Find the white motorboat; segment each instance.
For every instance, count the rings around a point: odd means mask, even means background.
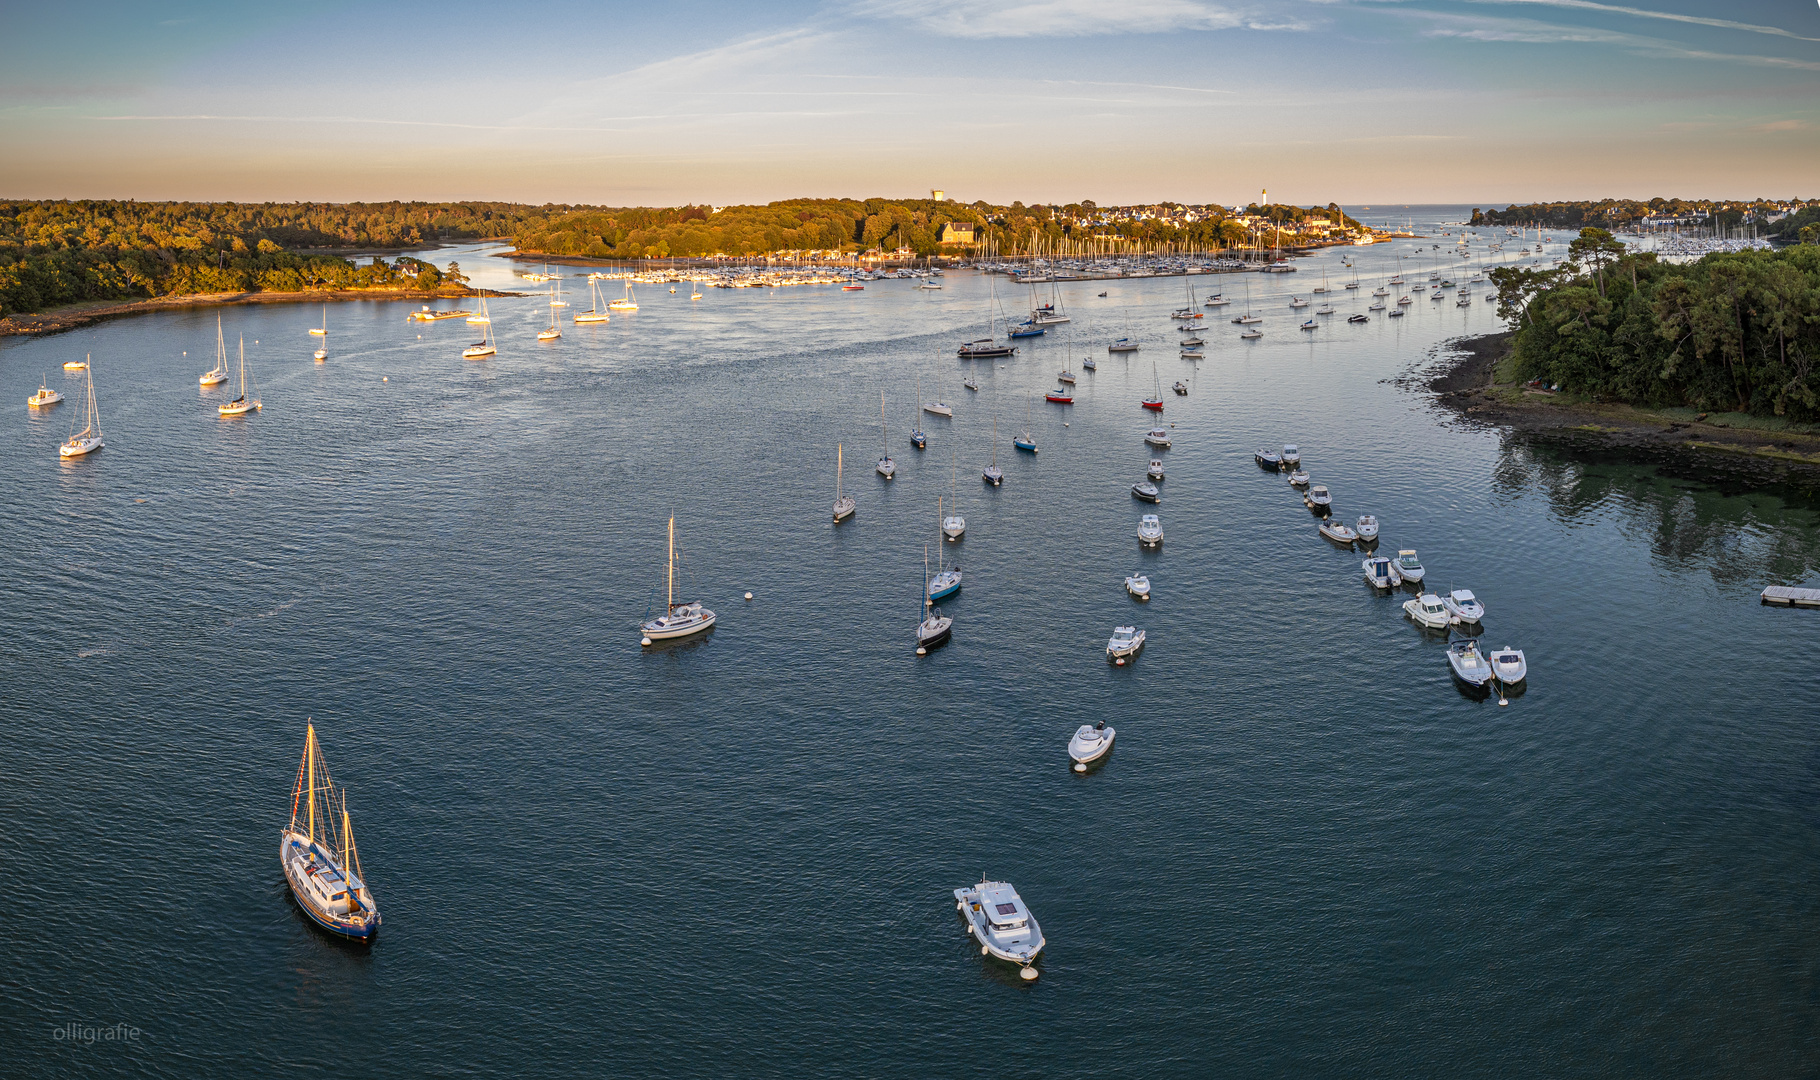
[[[1141,517],[1138,529],[1138,536],[1141,544],[1152,546],[1158,545],[1162,543],[1164,535],[1159,516],[1154,514],[1148,514]]]
[[[1472,624],[1482,622],[1485,610],[1483,605],[1470,590],[1457,589],[1451,591],[1442,598],[1444,606],[1462,623]]]
[[[967,921],[971,933],[980,944],[982,954],[1019,965],[1023,979],[1034,980],[1038,975],[1032,964],[1046,944],[1040,928],[1013,886],[1008,882],[982,880],[978,885],[953,891],[958,910]]]
[[[1107,653],[1110,658],[1121,661],[1135,655],[1142,647],[1146,638],[1145,632],[1133,626],[1118,626],[1114,631],[1107,644]]]
[[[1160,500],[1159,488],[1154,484],[1147,481],[1140,481],[1132,485],[1132,492],[1135,497],[1143,501],[1155,503]]]
[[[1150,430],[1144,437],[1145,443],[1152,446],[1166,448],[1171,446],[1171,438],[1166,429],[1156,428]]]
[[[1367,514],[1357,517],[1356,528],[1359,539],[1366,543],[1375,543],[1379,535],[1379,524],[1374,515]]]
[[[86,359],[82,365],[87,374],[85,426],[81,431],[75,433],[59,447],[59,458],[68,458],[84,456],[104,446],[94,388],[92,368]]]
[[[1481,687],[1490,682],[1494,674],[1491,666],[1479,650],[1479,642],[1476,637],[1449,642],[1447,656],[1455,676],[1470,686]]]
[[[1283,447],[1281,458],[1283,465],[1293,467],[1299,464],[1301,459],[1298,446],[1294,444],[1287,444]]]
[[[1415,549],[1401,549],[1393,563],[1393,568],[1400,582],[1420,583],[1423,579],[1425,571],[1417,556]]]
[[[1309,306],[1309,301],[1300,297],[1292,296],[1290,304],[1292,309],[1299,309]]]
[[[837,523],[854,514],[856,510],[856,503],[852,497],[844,495],[842,491],[842,476],[844,469],[844,446],[837,443],[837,496],[833,506],[833,521]]]
[[[1173,389],[1176,394],[1180,396],[1186,396],[1190,390],[1185,382],[1178,380],[1173,385]]]
[[[1358,539],[1357,532],[1342,522],[1329,518],[1324,518],[1317,527],[1321,535],[1334,542],[1349,546]]]
[[[63,364],[63,369],[75,371],[86,370],[88,366],[88,360],[83,361],[70,361]]]
[[[1524,651],[1505,647],[1492,653],[1490,660],[1494,676],[1503,684],[1514,684],[1524,681],[1527,673],[1526,659]]]
[[[1073,769],[1078,772],[1085,772],[1088,766],[1102,759],[1111,751],[1117,730],[1108,727],[1103,720],[1094,725],[1082,725],[1069,741],[1068,754],[1074,763]]]
[[[1388,590],[1394,587],[1396,581],[1391,568],[1391,559],[1379,556],[1363,560],[1362,567],[1366,582],[1375,588]]]
[[[49,388],[46,379],[41,378],[41,386],[38,391],[28,398],[28,407],[34,408],[47,406],[64,400],[64,395],[59,391]]]
[[[1147,575],[1135,572],[1125,579],[1125,586],[1131,595],[1141,600],[1148,600],[1151,590],[1151,585]]]
[[[641,624],[642,645],[649,645],[658,640],[681,638],[705,631],[715,623],[716,615],[698,602],[677,603],[674,599],[675,564],[674,515],[668,521],[668,548],[666,582],[667,592],[665,614]]]
[[[953,409],[950,405],[940,402],[932,402],[922,404],[923,411],[933,414],[952,418],[953,414]]]
[[[1440,629],[1452,625],[1453,617],[1447,610],[1439,597],[1430,593],[1425,593],[1417,598],[1405,601],[1403,607],[1408,616],[1422,626],[1433,629]]]
[[[1152,481],[1161,483],[1165,477],[1164,465],[1160,459],[1151,459],[1148,464],[1147,475]]]
[[[1277,452],[1267,449],[1260,449],[1254,453],[1254,460],[1261,466],[1275,471],[1281,469],[1281,458]]]

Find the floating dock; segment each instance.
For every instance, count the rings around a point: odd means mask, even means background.
[[[1777,586],[1768,586],[1761,593],[1761,603],[1788,606],[1820,608],[1820,589]]]

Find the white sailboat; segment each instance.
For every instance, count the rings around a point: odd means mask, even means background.
[[[956,452],[951,458],[951,484],[952,504],[956,507],[954,511],[941,518],[941,532],[948,541],[958,541],[964,536],[967,525],[965,518],[958,512],[958,458]]]
[[[944,566],[941,561],[944,551],[938,544],[938,572],[927,584],[927,603],[932,607],[936,601],[951,596],[960,590],[962,583],[962,573],[959,566],[949,569]],[[938,520],[941,524],[941,532],[945,535],[947,531],[947,519],[943,516],[941,500],[938,496]]]
[[[262,408],[262,403],[258,398],[249,396],[248,387],[248,380],[244,350],[244,335],[241,335],[239,342],[239,395],[231,401],[218,406],[218,413],[222,416],[239,416]]]
[[[884,396],[881,392],[881,411],[882,455],[876,464],[876,471],[888,481],[894,478],[896,468],[895,462],[888,454],[888,427],[885,415],[885,403]]]
[[[609,309],[620,311],[634,311],[638,309],[630,279],[627,279],[625,286],[626,294],[624,298],[613,301],[608,304]]]
[[[572,318],[575,324],[603,324],[609,321],[609,316],[599,290],[599,279],[590,274],[589,280],[591,307],[587,311],[578,313]]]
[[[218,334],[217,363],[212,369],[201,376],[199,381],[202,386],[213,386],[227,381],[230,376],[226,366],[225,347],[220,317],[218,313]]]
[[[86,360],[84,366],[87,374],[85,426],[80,432],[76,432],[59,447],[60,458],[80,457],[101,448],[103,444],[93,383],[92,368]],[[87,360],[92,361],[92,355]]]
[[[318,328],[313,328],[309,330],[309,334],[313,336],[321,336],[326,337],[326,302],[322,310],[322,325]]]
[[[480,299],[480,314],[478,319],[469,319],[470,322],[479,322],[483,327],[483,339],[463,349],[462,354],[463,359],[477,359],[496,354],[496,347],[490,331],[490,317],[487,312],[486,301],[483,295]]]
[[[842,490],[842,476],[844,465],[844,446],[837,444],[837,495],[833,505],[833,520],[837,523],[854,514],[856,510],[855,500],[849,496],[845,496]]]
[[[322,320],[322,327],[309,331],[313,335],[324,337],[323,343],[313,352],[314,362],[321,363],[327,360],[326,339],[326,303],[323,307]]]
[[[674,518],[672,514],[668,524],[667,598],[665,614],[642,624],[642,644],[647,646],[658,640],[681,638],[701,632],[712,626],[716,619],[715,613],[703,607],[699,601],[678,603],[674,600],[675,561]]]
[[[551,312],[549,328],[537,332],[537,341],[549,341],[561,338],[561,331],[557,325],[557,307],[568,305],[560,300],[553,284],[550,305]]]

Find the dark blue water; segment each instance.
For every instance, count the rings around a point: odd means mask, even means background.
[[[463,324],[407,324],[401,303],[332,305],[329,362],[310,362],[317,307],[224,308],[229,341],[244,331],[265,411],[224,422],[195,380],[213,356],[214,310],[145,316],[0,348],[0,386],[18,410],[0,427],[1,601],[0,856],[10,897],[0,1043],[9,1075],[259,1076],[304,1064],[372,1075],[1811,1076],[1820,1049],[1820,777],[1810,614],[1759,607],[1762,584],[1803,581],[1817,566],[1814,510],[1457,425],[1400,380],[1447,338],[1496,328],[1491,309],[1418,300],[1409,318],[1346,326],[1404,244],[1354,251],[1366,283],[1318,333],[1298,333],[1286,294],[1347,276],[1336,253],[1305,261],[1290,281],[1250,276],[1267,337],[1247,346],[1214,310],[1206,362],[1179,360],[1167,312],[1185,293],[1182,279],[1063,285],[1078,359],[1099,357],[1071,409],[1040,400],[1068,353],[1064,326],[963,388],[953,345],[984,330],[985,279],[953,273],[937,294],[904,285],[640,294],[642,310],[538,346],[542,298],[495,301],[498,358],[462,362]],[[1527,649],[1531,686],[1505,708],[1454,689],[1438,637],[1414,628],[1251,452],[1293,440],[1343,516],[1379,515],[1386,549],[1417,547],[1435,585],[1473,588],[1487,603],[1486,643]],[[348,797],[385,930],[370,953],[325,940],[290,904],[275,856],[308,716]],[[1034,986],[977,955],[949,894],[985,874],[1016,882],[1050,941]],[[969,534],[944,553],[967,573],[950,647],[914,657],[919,588],[954,461]],[[73,405],[24,416],[40,374],[92,351],[107,447],[88,461],[57,461]],[[706,640],[641,650],[635,624],[662,600],[665,520],[676,513],[683,584],[721,616]],[[1173,426],[1160,553],[1139,553],[1135,533],[1154,363]],[[1121,732],[1110,763],[1085,777],[1069,773],[1064,745],[1076,725],[1105,718]],[[1129,668],[1107,666],[1103,641],[1123,621],[1145,627],[1150,646]],[[928,451],[906,442],[918,377],[956,418],[922,417]],[[859,515],[830,524],[837,441]],[[876,478],[881,392],[899,479]],[[72,1043],[70,1025],[136,1027],[136,1039]],[[1031,395],[1037,458],[1009,451]],[[462,250],[463,267],[502,287],[508,267]],[[983,486],[996,412],[1004,487]],[[1120,583],[1141,566],[1157,595],[1140,608]],[[1105,341],[1131,331],[1146,347],[1128,360],[1105,355]]]

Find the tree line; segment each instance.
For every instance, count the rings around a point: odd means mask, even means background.
[[[1698,217],[1727,228],[1735,226],[1751,215],[1763,216],[1780,212],[1782,207],[1791,203],[1800,205],[1809,201],[1804,199],[1774,200],[1760,198],[1735,201],[1655,197],[1646,201],[1610,198],[1593,201],[1569,201],[1513,205],[1503,210],[1474,208],[1469,223],[1474,226],[1542,226],[1560,229],[1588,227],[1609,227],[1633,223],[1653,215],[1680,218]]]
[[[1499,290],[1499,313],[1515,324],[1514,347],[1518,375],[1525,380],[1540,379],[1569,391],[1646,406],[1688,406],[1711,411],[1732,411],[1809,422],[1820,420],[1820,375],[1813,367],[1820,354],[1820,246],[1714,253],[1688,264],[1663,263],[1652,253],[1630,251],[1605,230],[1587,227],[1570,244],[1569,259],[1551,271],[1508,267],[1489,272]]]

